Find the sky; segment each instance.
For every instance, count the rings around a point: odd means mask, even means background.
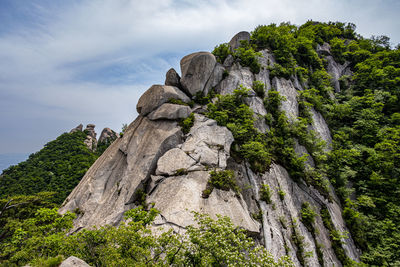
[[[353,22],[357,25],[357,32],[366,37],[373,35],[388,35],[394,45],[400,43],[400,20],[398,16],[400,1],[396,0],[198,0],[90,0],[0,0],[0,154],[11,153],[32,153],[41,149],[43,145],[80,124],[95,123],[98,136],[105,126],[120,132],[123,123],[129,123],[137,117],[136,104],[141,94],[153,84],[163,84],[166,72],[172,67],[180,73],[179,62],[182,57],[190,53],[200,51],[212,51],[216,45],[229,41],[234,34],[243,30],[252,31],[256,26],[284,22],[300,25],[308,20]]]

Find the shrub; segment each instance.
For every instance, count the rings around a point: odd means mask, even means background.
[[[271,155],[267,150],[265,146],[261,143],[256,141],[249,141],[251,142],[244,143],[240,151],[241,155],[246,159],[248,160],[250,164],[253,171],[257,172],[262,173],[268,170],[271,163]]]
[[[272,202],[271,197],[272,193],[269,185],[267,184],[263,184],[260,189],[260,200],[262,200],[266,202],[267,204],[271,204]]]
[[[212,52],[216,58],[217,62],[221,63],[222,65],[228,55],[231,54],[230,48],[229,45],[230,44],[224,43],[215,47],[213,51]]]
[[[194,124],[195,116],[194,118],[194,113],[191,113],[187,118],[183,120],[179,123],[182,129],[182,132],[185,134],[189,133],[189,132],[191,128]]]
[[[220,171],[212,170],[210,173],[210,177],[209,179],[205,190],[203,190],[202,197],[207,199],[212,192],[214,188],[220,189],[221,190],[228,191],[232,189],[235,193],[239,193],[239,187],[238,187],[234,178],[234,172],[231,170],[226,170]]]
[[[308,230],[312,233],[316,232],[313,226],[313,225],[315,221],[316,213],[309,203],[307,202],[303,202],[302,205],[300,212],[301,216],[301,220]]]
[[[255,92],[257,95],[258,96],[263,99],[265,95],[265,84],[262,82],[257,80],[253,82],[253,84],[252,88]]]

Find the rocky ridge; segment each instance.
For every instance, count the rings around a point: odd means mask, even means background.
[[[88,124],[84,130],[83,131],[83,126],[84,125],[80,124],[78,126],[70,130],[70,134],[78,131],[80,132],[84,131],[87,135],[85,141],[84,139],[84,143],[88,148],[88,149],[94,152],[101,143],[107,143],[107,145],[118,137],[116,132],[112,130],[109,128],[104,128],[102,131],[100,136],[98,140],[96,138],[97,134],[95,131],[95,125],[93,124]]]
[[[140,98],[137,105],[138,117],[129,125],[122,138],[118,138],[92,166],[78,185],[65,201],[60,211],[62,213],[79,209],[80,213],[74,224],[75,230],[108,224],[116,225],[121,221],[124,212],[145,202],[159,210],[160,214],[155,221],[154,227],[172,228],[177,231],[182,231],[194,222],[191,211],[204,212],[214,217],[218,214],[229,216],[236,225],[245,229],[277,257],[289,255],[295,265],[320,266],[322,261],[325,266],[341,266],[330,239],[330,234],[320,216],[316,217],[315,227],[319,234],[314,236],[300,219],[302,204],[308,202],[318,210],[327,209],[336,231],[347,232],[342,216],[340,204],[332,188],[332,200],[325,199],[316,189],[301,182],[294,182],[285,168],[275,163],[264,173],[254,173],[246,161],[237,162],[231,156],[230,149],[234,140],[231,132],[203,114],[206,108],[198,104],[188,105],[196,95],[205,95],[212,89],[221,94],[230,94],[240,85],[251,88],[255,80],[263,81],[266,92],[273,87],[286,98],[281,107],[292,121],[299,115],[298,95],[304,86],[295,76],[288,79],[275,77],[270,79],[268,67],[274,64],[274,57],[266,48],[259,59],[261,70],[258,74],[252,73],[249,68],[243,67],[229,55],[221,65],[210,52],[201,52],[190,54],[181,60],[181,78],[173,68],[167,72],[165,85],[153,85]],[[209,169],[222,170],[229,169],[234,171],[236,183],[242,188],[241,193],[216,189],[205,199],[201,193],[206,189],[210,174]],[[328,69],[336,90],[340,90],[339,78],[346,73],[346,67],[332,61],[328,46],[324,45],[317,50],[330,61]],[[312,109],[313,124],[309,126],[329,145],[331,141],[330,131],[322,115]],[[255,114],[263,116],[267,114],[263,100],[251,89],[246,101]],[[359,261],[359,252],[349,236],[342,246],[348,258]],[[184,134],[179,122],[187,117],[194,112],[194,122],[189,132]],[[267,184],[271,190],[271,205],[260,199],[260,188]],[[241,41],[250,37],[249,33],[241,32],[230,41],[231,48],[237,47]],[[294,239],[302,236],[302,245],[309,254],[304,263],[299,257],[300,246]],[[254,125],[260,132],[265,132],[268,127],[262,117]],[[308,153],[306,148],[297,144],[298,154]],[[309,154],[308,165],[313,166],[312,158]],[[261,214],[261,220],[256,220],[254,214]]]

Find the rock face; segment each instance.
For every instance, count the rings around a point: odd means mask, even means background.
[[[84,143],[88,148],[89,150],[94,151],[96,150],[97,146],[97,142],[96,135],[97,135],[94,129],[95,127],[95,125],[93,124],[88,124],[86,128],[85,129],[85,133],[86,131],[88,135],[84,141]]]
[[[84,125],[80,124],[78,126],[72,129],[71,129],[70,133],[72,133],[80,131],[81,132],[83,128],[83,126]]]
[[[216,60],[214,55],[208,52],[198,52],[186,56],[181,60],[180,64],[182,73],[181,84],[185,92],[191,96],[195,95],[199,92],[203,92],[204,88],[212,73],[216,64]]]
[[[141,96],[136,107],[137,111],[140,115],[144,116],[161,106],[163,104],[167,102],[171,99],[177,99],[187,103],[190,102],[190,98],[177,88],[177,87],[162,85],[153,85]]]
[[[108,128],[104,128],[101,133],[100,137],[98,141],[98,143],[106,142],[108,140],[113,140],[117,139],[117,133],[112,130],[113,129]]]
[[[229,45],[232,52],[233,52],[239,47],[241,43],[239,42],[244,41],[250,41],[250,33],[246,31],[242,31],[238,33],[230,40]]]
[[[172,121],[151,121],[145,117],[139,116],[134,122],[130,124],[122,137],[113,142],[110,146],[91,167],[78,185],[71,193],[64,203],[60,210],[61,213],[71,210],[80,209],[81,215],[75,220],[75,229],[86,227],[93,225],[118,224],[122,217],[124,212],[134,207],[136,199],[141,190],[143,190],[151,174],[155,172],[157,161],[165,152],[174,147],[182,141],[182,133],[176,122]]]
[[[59,265],[59,267],[91,267],[86,262],[76,257],[72,256],[70,256]]]
[[[170,68],[166,74],[166,76],[165,85],[178,87],[179,89],[180,85],[180,77],[178,73],[176,72],[174,68]]]
[[[236,225],[245,229],[270,251],[275,258],[288,255],[297,267],[303,263],[307,266],[342,266],[333,248],[329,231],[322,221],[321,210],[327,210],[335,230],[342,232],[347,231],[342,215],[339,201],[334,191],[330,192],[331,200],[325,199],[313,186],[307,186],[304,181],[294,181],[284,167],[274,163],[266,173],[253,173],[248,162],[231,157],[231,147],[234,141],[232,133],[204,115],[206,107],[197,103],[192,110],[187,106],[168,103],[173,98],[187,103],[199,92],[205,94],[213,87],[219,94],[230,94],[240,85],[251,88],[255,80],[263,81],[266,92],[273,87],[286,98],[281,107],[292,123],[298,119],[299,110],[297,98],[300,91],[307,86],[293,76],[288,79],[276,77],[270,80],[268,67],[275,63],[274,57],[267,49],[261,51],[260,63],[262,71],[255,75],[249,70],[228,57],[223,65],[217,64],[213,55],[203,52],[188,55],[181,60],[182,79],[174,70],[168,71],[166,85],[154,85],[144,93],[137,104],[138,118],[130,124],[122,138],[117,139],[92,166],[78,185],[62,205],[60,212],[80,210],[80,214],[73,224],[76,230],[94,225],[119,224],[124,212],[137,206],[143,193],[147,194],[146,203],[152,203],[160,212],[153,225],[157,229],[173,229],[179,232],[194,223],[191,211],[204,212],[214,217],[218,214],[229,216]],[[209,170],[219,170],[231,169],[241,192],[214,189],[206,199],[203,193],[211,176]],[[269,134],[265,118],[268,114],[262,99],[251,90],[245,102],[254,112],[255,126],[261,133]],[[326,149],[330,150],[331,136],[328,126],[320,113],[312,108],[311,112],[313,121],[308,127],[329,144]],[[309,228],[301,221],[301,208],[307,201],[317,214],[314,225],[315,233],[311,233]],[[342,247],[349,258],[358,261],[360,256],[352,238],[344,238]],[[315,167],[315,162],[305,147],[296,142],[294,149],[298,156],[307,155],[306,168]],[[194,123],[187,134],[183,134],[178,121],[189,116],[190,112],[194,112]],[[232,48],[248,37],[248,33],[240,33],[232,39]],[[264,187],[269,187],[270,201],[262,200],[261,192]],[[319,47],[321,56],[330,57],[329,46]],[[303,245],[304,253],[300,252]],[[300,245],[297,240],[303,240]]]
[[[174,120],[187,118],[190,115],[191,111],[190,107],[182,105],[166,103],[164,104],[163,104],[158,108],[149,114],[148,117],[151,120],[156,120],[163,119]]]

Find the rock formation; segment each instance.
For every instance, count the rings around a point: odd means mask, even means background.
[[[114,140],[118,137],[116,132],[109,128],[104,128],[102,131],[100,136],[98,140],[98,143],[106,142],[106,141],[111,139]]]
[[[97,140],[96,138],[97,134],[95,131],[95,125],[93,124],[88,124],[85,129],[84,131],[87,135],[85,141],[84,139],[84,143],[88,148],[88,149],[94,152],[97,148],[98,144],[103,143],[107,143],[107,146],[116,139],[118,138],[117,133],[109,128],[104,128],[101,133],[100,138]],[[71,129],[70,133],[79,132],[77,131],[82,132],[83,128],[83,127],[82,123],[76,127],[72,129]]]
[[[174,70],[168,71],[165,85],[152,85],[140,98],[137,105],[138,117],[128,127],[122,138],[117,139],[93,165],[63,204],[60,212],[72,211],[79,208],[80,212],[74,224],[75,230],[96,225],[117,225],[122,219],[124,212],[141,204],[145,193],[148,206],[152,203],[160,212],[154,223],[155,227],[171,228],[178,231],[193,223],[192,211],[206,212],[214,217],[218,214],[229,216],[235,224],[245,229],[277,257],[289,255],[297,267],[302,264],[299,258],[299,244],[294,241],[294,236],[302,236],[303,244],[309,256],[305,260],[306,266],[321,266],[321,259],[325,266],[342,266],[332,246],[330,235],[320,216],[316,217],[315,227],[320,234],[314,236],[299,218],[303,203],[308,202],[319,211],[325,208],[332,219],[333,226],[337,231],[346,232],[339,201],[332,190],[332,200],[325,199],[315,188],[306,185],[303,181],[294,182],[285,168],[274,162],[266,173],[254,173],[246,161],[237,161],[231,157],[231,146],[234,140],[231,132],[203,114],[206,107],[198,104],[191,108],[183,103],[189,103],[196,94],[206,94],[212,87],[220,94],[229,94],[240,85],[251,88],[254,80],[260,80],[265,83],[265,90],[275,87],[281,95],[286,97],[282,107],[291,119],[295,120],[299,114],[297,96],[303,85],[294,76],[290,79],[276,78],[270,80],[268,66],[274,64],[274,56],[266,49],[261,51],[262,57],[258,59],[262,68],[259,74],[253,74],[249,68],[243,67],[231,57],[226,59],[223,65],[217,63],[214,56],[206,51],[188,55],[181,60],[182,79]],[[206,199],[202,194],[207,186],[211,169],[220,170],[230,169],[234,171],[236,182],[242,191],[214,189]],[[259,118],[256,126],[260,132],[265,132],[268,128],[263,118],[267,113],[260,98],[251,90],[246,102]],[[330,143],[332,138],[323,116],[312,109],[313,123],[309,126],[318,133],[321,138]],[[359,254],[352,239],[348,236],[342,246],[347,256],[357,262]],[[188,134],[183,134],[178,122],[194,112],[194,123]],[[271,204],[267,204],[260,196],[260,187],[268,185],[271,191]],[[236,47],[240,40],[247,40],[250,34],[241,32],[230,41],[231,47]],[[304,146],[296,144],[296,153],[309,155],[308,166],[313,166],[314,162]],[[170,103],[171,99],[180,100],[183,105]],[[325,47],[322,52],[329,55],[329,48]],[[224,71],[230,72],[224,79]],[[254,219],[258,213],[259,220]]]

